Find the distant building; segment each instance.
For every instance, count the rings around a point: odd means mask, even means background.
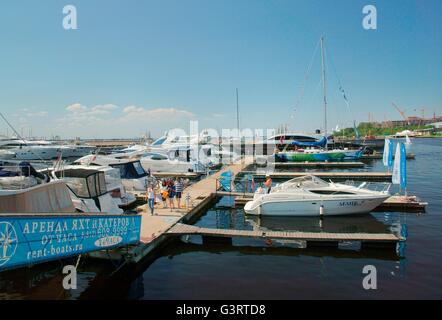
[[[404,127],[410,125],[418,125],[416,126],[425,125],[430,125],[434,123],[438,123],[442,122],[442,116],[437,116],[439,117],[434,116],[433,118],[423,118],[415,116],[410,116],[405,119],[401,120],[397,120],[378,122],[370,122],[371,125],[376,128],[383,128],[400,127]],[[360,124],[367,124],[367,122],[363,123]]]

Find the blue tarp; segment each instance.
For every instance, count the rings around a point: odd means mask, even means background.
[[[139,242],[140,237],[141,215],[108,215],[104,214],[90,215],[63,215],[32,216],[20,215],[0,216],[0,271],[52,260],[56,260],[89,252],[119,247]]]
[[[226,171],[228,172],[221,173],[219,181],[220,181],[221,187],[222,187],[224,191],[228,191],[228,192],[232,191],[232,185],[233,173],[230,171]]]
[[[312,142],[302,141],[294,141],[290,144],[297,146],[306,147],[323,147],[325,146],[327,142],[327,138],[325,137],[324,136],[321,140]]]

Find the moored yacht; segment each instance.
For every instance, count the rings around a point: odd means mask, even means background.
[[[145,192],[148,185],[155,183],[155,178],[147,173],[138,159],[130,158],[125,157],[121,158],[110,155],[88,155],[77,160],[73,163],[91,166],[109,166],[118,169],[120,173],[120,177],[123,185],[128,192]]]
[[[246,203],[244,209],[247,214],[261,215],[266,216],[318,216],[358,214],[368,213],[377,207],[390,196],[388,192],[389,184],[381,191],[374,191],[366,188],[366,182],[358,186],[328,182],[311,175],[308,175],[303,177],[295,178],[271,188],[270,193],[265,193],[263,189],[258,189],[254,196],[253,200]]]
[[[35,213],[71,213],[75,211],[74,206],[69,193],[69,190],[63,181],[49,181],[49,177],[37,172],[33,167],[28,164],[18,166],[0,166],[0,213],[14,214]]]

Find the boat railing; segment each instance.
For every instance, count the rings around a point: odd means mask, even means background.
[[[362,189],[363,188],[372,191],[387,193],[391,187],[391,183],[387,182],[359,182],[359,183],[352,180],[348,180],[344,182],[344,184]]]

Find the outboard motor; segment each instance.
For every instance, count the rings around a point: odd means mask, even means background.
[[[50,179],[49,178],[47,175],[36,171],[34,167],[28,162],[20,162],[19,166],[21,170],[22,175],[28,177],[28,176],[32,176],[36,178],[39,182],[40,183],[45,183],[49,182]]]

